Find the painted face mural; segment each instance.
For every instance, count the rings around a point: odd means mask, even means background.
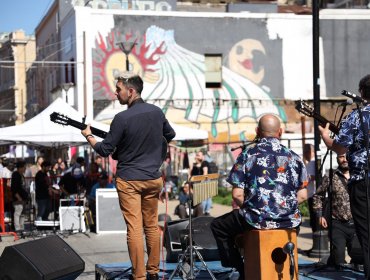
[[[124,72],[126,56],[117,45],[117,38],[124,36],[126,41],[138,40],[128,57],[131,71],[142,76],[145,83],[142,96],[147,102],[157,105],[166,113],[167,118],[173,122],[207,130],[210,132],[210,140],[223,142],[244,140],[254,134],[254,128],[258,117],[265,113],[276,113],[284,122],[286,119],[284,111],[272,101],[268,88],[259,85],[264,78],[266,69],[263,63],[266,50],[260,41],[248,38],[238,41],[227,51],[228,63],[222,69],[222,84],[220,88],[205,88],[205,61],[204,54],[200,54],[185,48],[175,42],[175,30],[168,30],[152,25],[141,34],[139,31],[117,34],[112,31],[108,35],[98,34],[95,47],[93,51],[94,99],[114,99],[115,78]]]
[[[261,84],[260,83],[264,77],[265,70],[263,65],[258,65],[255,59],[257,55],[265,55],[265,49],[261,42],[251,39],[245,39],[235,44],[231,49],[229,53],[229,61],[228,65],[231,70],[235,72],[257,84]]]

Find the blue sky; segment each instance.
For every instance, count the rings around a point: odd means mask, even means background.
[[[14,31],[19,29],[23,29],[26,33],[28,35],[34,34],[34,30],[41,20],[54,0],[0,0],[0,32],[9,32]]]

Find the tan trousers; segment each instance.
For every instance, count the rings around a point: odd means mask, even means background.
[[[120,206],[123,216],[127,226],[127,241],[129,254],[132,266],[132,275],[134,279],[146,279],[146,271],[150,274],[154,274],[159,272],[160,251],[160,236],[158,226],[158,202],[159,194],[162,188],[163,184],[162,178],[144,181],[127,181],[117,178],[117,190],[119,198]],[[145,267],[144,254],[144,249],[143,232],[145,233],[146,247],[148,256],[148,260]]]

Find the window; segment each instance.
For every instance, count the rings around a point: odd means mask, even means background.
[[[206,88],[220,88],[222,84],[222,54],[205,54],[205,84]]]

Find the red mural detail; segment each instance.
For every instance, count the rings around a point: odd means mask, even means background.
[[[115,34],[112,30],[105,39],[100,33],[99,33],[95,43],[96,47],[94,51],[93,60],[94,90],[94,96],[103,94],[106,97],[113,99],[115,98],[114,94],[111,91],[109,84],[111,81],[108,80],[106,71],[109,71],[107,63],[112,55],[117,53],[123,53],[115,41],[116,35],[119,39],[120,34]],[[141,36],[136,36],[136,42],[141,42],[134,46],[130,54],[135,56],[143,69],[143,74],[145,77],[145,72],[156,72],[151,66],[155,65],[159,60],[161,55],[166,54],[166,49],[164,40],[148,57],[148,52],[151,47],[151,43],[147,45],[146,37],[145,35]],[[124,35],[125,41],[132,41],[133,37],[133,32],[129,32]],[[124,69],[124,64],[122,64],[122,72]]]

